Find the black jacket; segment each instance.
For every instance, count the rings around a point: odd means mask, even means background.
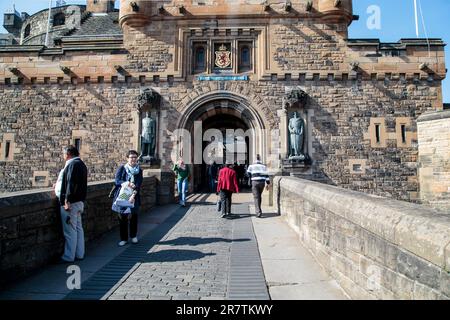
[[[60,203],[63,207],[66,199],[69,203],[73,203],[81,201],[85,201],[87,192],[87,167],[81,159],[77,158],[70,162],[68,166],[64,170],[62,179]]]

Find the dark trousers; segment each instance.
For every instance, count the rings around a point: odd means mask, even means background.
[[[120,228],[120,237],[121,241],[128,241],[129,237],[130,234],[130,238],[133,238],[137,236],[138,217],[138,213],[139,209],[134,207],[131,211],[133,212],[129,215],[121,215],[119,216]],[[128,234],[128,229],[130,229],[129,232]]]
[[[222,190],[220,191],[221,207],[222,211],[222,215],[231,214],[232,195],[232,191]]]
[[[265,181],[263,180],[259,180],[261,181],[252,181],[252,192],[254,197],[255,207],[255,211],[257,215],[261,215],[262,214],[261,207],[262,198],[261,196],[265,186]]]

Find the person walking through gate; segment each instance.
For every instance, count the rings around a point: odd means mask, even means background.
[[[131,209],[131,213],[125,214],[119,213],[120,233],[120,239],[119,246],[123,246],[128,243],[129,235],[133,244],[138,243],[137,233],[138,229],[138,215],[141,204],[140,192],[143,181],[143,172],[138,163],[139,154],[134,149],[127,152],[127,163],[119,167],[115,176],[115,182],[116,190],[114,196],[113,203],[117,200],[123,183],[128,182],[128,186],[134,190],[128,202],[134,203],[134,207]]]
[[[255,211],[258,217],[262,217],[261,203],[262,199],[261,196],[265,186],[267,191],[270,184],[270,179],[267,171],[267,167],[261,163],[261,156],[258,154],[256,157],[256,162],[248,167],[247,172],[251,177],[252,187],[252,192],[254,197],[255,207]]]
[[[59,262],[74,262],[75,259],[82,260],[85,254],[85,242],[81,216],[84,210],[84,201],[86,200],[87,188],[87,168],[83,161],[79,158],[79,152],[75,146],[70,145],[64,148],[63,155],[65,162],[65,166],[60,172],[55,187],[55,193],[59,200],[60,206],[60,212],[62,220],[63,232],[65,239],[64,253]]]
[[[186,196],[188,189],[188,179],[190,174],[189,172],[189,168],[187,167],[182,159],[181,158],[175,166],[174,166],[173,170],[177,175],[177,187],[179,195],[179,203],[184,207],[186,204]]]
[[[213,163],[208,166],[208,171],[207,169],[208,176],[208,180],[210,191],[211,192],[215,192],[216,188],[217,177],[219,168],[215,161]]]
[[[232,194],[239,192],[239,187],[237,181],[236,172],[232,169],[233,165],[232,162],[227,162],[225,167],[220,170],[218,179],[217,192],[219,192],[221,201],[222,218],[227,216],[231,214]]]

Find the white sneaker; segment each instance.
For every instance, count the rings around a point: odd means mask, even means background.
[[[118,244],[118,246],[122,247],[123,246],[127,244],[127,241],[120,241]]]
[[[134,244],[138,243],[138,241],[137,237],[135,237],[131,239],[132,243]]]

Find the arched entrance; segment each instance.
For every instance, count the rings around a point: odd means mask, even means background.
[[[252,107],[244,97],[226,92],[218,92],[197,98],[190,104],[178,123],[178,127],[189,133],[190,146],[183,146],[182,142],[177,145],[177,155],[189,163],[193,172],[190,190],[196,192],[207,190],[207,165],[214,159],[218,163],[224,163],[228,159],[243,165],[252,163],[257,153],[261,154],[264,160],[267,151],[266,134],[264,121],[257,111]],[[210,152],[218,148],[210,148],[213,143],[223,146],[223,153]],[[215,141],[217,135],[222,137],[221,141]]]

